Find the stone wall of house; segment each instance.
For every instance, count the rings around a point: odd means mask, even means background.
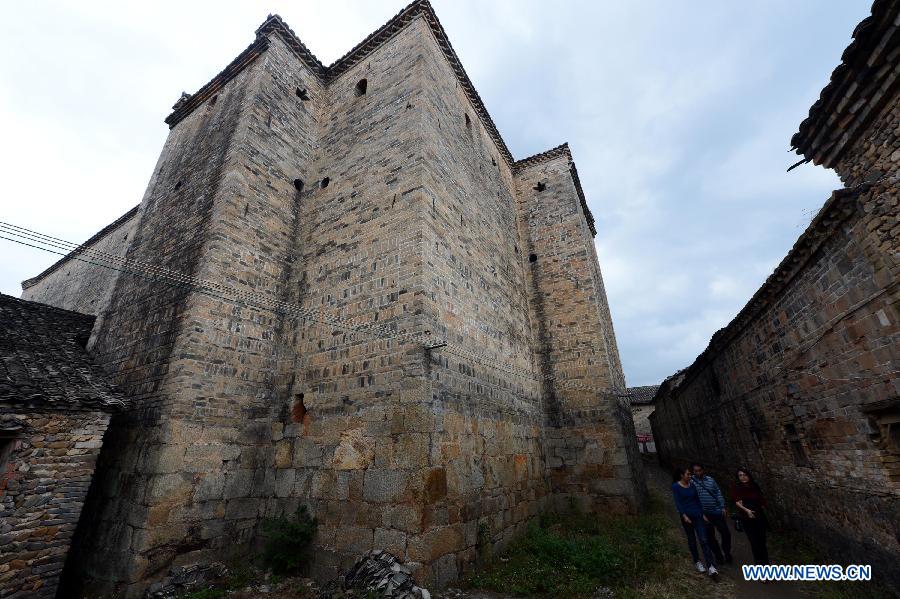
[[[105,444],[73,570],[90,580],[92,590],[137,594],[172,566],[248,550],[262,517],[292,514],[302,504],[319,518],[315,569],[330,574],[372,548],[386,549],[414,565],[418,581],[440,585],[455,579],[483,552],[506,543],[556,495],[579,498],[586,508],[633,511],[642,498],[631,419],[614,389],[625,386],[593,244],[566,157],[545,169],[552,188],[544,205],[532,202],[462,91],[425,18],[416,18],[323,85],[282,34],[266,33],[237,59],[245,66],[194,97],[206,98],[173,127],[141,206],[128,257],[229,286],[227,297],[138,277],[120,277],[108,309],[100,313],[90,347],[136,408],[115,418]],[[544,225],[556,230],[540,234],[540,249],[556,266],[536,283],[527,248]],[[553,309],[552,336],[539,337],[534,299],[545,294]],[[287,302],[270,310],[233,301],[240,292]],[[566,312],[578,315],[578,334],[566,336]],[[577,385],[574,391],[546,382],[549,372]],[[445,339],[448,345],[426,350],[433,341]]]
[[[70,412],[66,413],[33,411],[20,413],[0,413],[0,422],[4,429],[19,428],[4,469],[0,474],[0,596],[7,598],[30,597],[51,599],[56,597],[58,583],[93,474],[110,416],[100,411]]]
[[[424,229],[424,312],[427,328],[449,344],[430,353],[424,402],[440,417],[433,434],[432,468],[436,491],[424,507],[423,517],[431,529],[409,546],[411,558],[433,562],[434,578],[439,585],[471,567],[479,554],[484,555],[508,542],[547,502],[549,487],[542,445],[544,413],[534,351],[534,330],[528,302],[527,256],[518,226],[512,169],[462,90],[435,40],[425,39],[421,47],[423,131],[426,141],[424,184],[425,201],[421,213]]]
[[[90,254],[94,252],[120,257],[124,256],[133,234],[138,218],[137,209],[132,209],[85,242],[84,247],[91,252],[75,252],[61,259],[39,275],[23,282],[22,299],[34,301],[85,314],[98,315],[105,309],[109,302],[118,271],[91,262]]]
[[[853,186],[866,181],[873,181],[884,176],[897,173],[900,166],[900,104],[895,100],[898,92],[894,91],[894,101],[888,101],[873,121],[842,155],[835,168],[843,183],[848,186]]]
[[[332,319],[362,327],[361,331],[312,319],[289,321],[284,338],[291,351],[280,367],[283,376],[275,438],[276,494],[280,508],[289,513],[300,503],[310,505],[320,521],[315,565],[321,572],[348,565],[362,553],[377,547],[407,558],[407,547],[426,527],[422,514],[432,457],[432,435],[437,417],[423,400],[425,364],[422,333],[422,158],[421,112],[418,51],[423,31],[421,22],[411,24],[329,83],[322,98],[325,109],[316,153],[309,172],[315,188],[302,200],[287,300]],[[360,94],[361,81],[366,80],[366,91]]]
[[[832,548],[839,563],[872,563],[877,577],[898,583],[896,566],[900,557],[900,440],[896,423],[900,417],[900,272],[897,179],[888,178],[874,185],[835,192],[776,272],[732,323],[713,337],[709,347],[685,373],[685,380],[657,400],[651,423],[661,460],[668,464],[701,459],[728,481],[738,465],[752,469],[771,501],[775,518]]]
[[[626,401],[625,385],[593,239],[580,200],[569,158],[563,154],[519,169],[516,174],[516,195],[529,275],[530,308],[535,328],[535,354],[543,386],[547,426],[543,448],[555,498],[564,504],[573,498],[583,509],[633,511],[642,504],[645,491],[631,415]]]
[[[114,421],[104,449],[88,512],[92,519],[79,541],[78,568],[100,592],[117,588],[134,595],[171,565],[240,550],[248,542],[276,487],[271,437],[282,322],[282,315],[148,278],[123,276],[118,280],[111,304],[98,320],[90,346],[115,383],[131,400],[134,408]],[[297,218],[300,195],[294,183],[308,164],[313,132],[317,126],[316,111],[297,97],[296,89],[302,80],[315,96],[315,78],[307,75],[277,37],[263,53],[171,130],[141,206],[142,216],[127,257],[223,284],[243,292],[258,292],[277,299],[283,296],[290,258],[291,234]]]

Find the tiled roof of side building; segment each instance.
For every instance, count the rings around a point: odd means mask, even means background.
[[[650,385],[646,386],[630,387],[626,390],[632,405],[650,404],[653,400],[658,389],[659,389],[659,385]]]
[[[127,401],[106,378],[100,367],[93,362],[84,347],[91,333],[94,317],[0,294],[0,412],[8,409],[105,410],[118,410],[126,407]]]
[[[809,115],[801,124],[791,140],[792,149],[806,158],[793,166],[812,161],[830,168],[835,165],[843,152],[864,131],[866,126],[883,108],[896,97],[900,79],[900,0],[875,0],[872,5],[871,14],[857,25],[852,34],[853,40],[842,54],[841,62],[833,71],[829,82],[821,92],[819,99],[810,108]]]

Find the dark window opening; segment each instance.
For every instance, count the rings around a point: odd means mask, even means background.
[[[176,190],[180,189],[182,187],[183,181],[180,180],[175,184],[174,189]]]
[[[533,253],[532,252],[529,256],[529,262],[533,263],[537,261],[537,255]]]
[[[491,162],[493,166],[497,166],[497,162],[496,162],[495,158],[491,157]]]
[[[291,408],[291,421],[295,423],[302,423],[307,413],[307,410],[304,403],[304,394],[300,393],[294,397]]]
[[[363,78],[356,83],[355,90],[355,95],[358,97],[367,94],[367,79]]]
[[[467,128],[471,129],[471,124],[472,126],[471,120],[468,114],[466,112],[465,117],[465,124]]]
[[[307,101],[309,100],[309,96],[307,90],[299,87],[297,87],[295,92],[298,98],[302,101]]]
[[[330,178],[329,177],[325,177],[321,180],[320,186],[322,189],[327,188],[330,182]]]
[[[298,192],[302,192],[303,190],[304,183],[302,179],[296,178],[298,179],[294,179],[293,184],[295,188]]]
[[[538,182],[533,188],[535,190],[539,192],[543,192],[546,188],[546,184],[542,182]]]
[[[517,246],[518,245],[514,246],[514,250],[517,255],[519,252],[519,250]]]

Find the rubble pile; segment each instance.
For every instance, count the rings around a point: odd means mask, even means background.
[[[212,583],[222,579],[230,573],[224,564],[217,562],[207,564],[194,564],[172,568],[168,577],[161,581],[155,583],[148,588],[144,595],[145,599],[173,599],[187,592],[196,591],[206,587]]]
[[[361,557],[347,573],[344,579],[344,588],[357,590],[372,591],[379,597],[394,599],[430,599],[431,595],[427,590],[416,585],[410,569],[403,565],[396,557],[382,550],[374,550]]]

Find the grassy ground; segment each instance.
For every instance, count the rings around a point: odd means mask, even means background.
[[[468,580],[469,587],[524,597],[591,597],[600,587],[606,587],[617,597],[672,597],[703,596],[708,598],[731,596],[731,587],[727,581],[715,583],[692,571],[684,556],[685,551],[675,529],[666,514],[662,498],[657,493],[651,493],[651,507],[646,514],[630,517],[598,517],[572,513],[547,515],[531,526],[523,537],[512,544],[504,554],[492,560]]]

